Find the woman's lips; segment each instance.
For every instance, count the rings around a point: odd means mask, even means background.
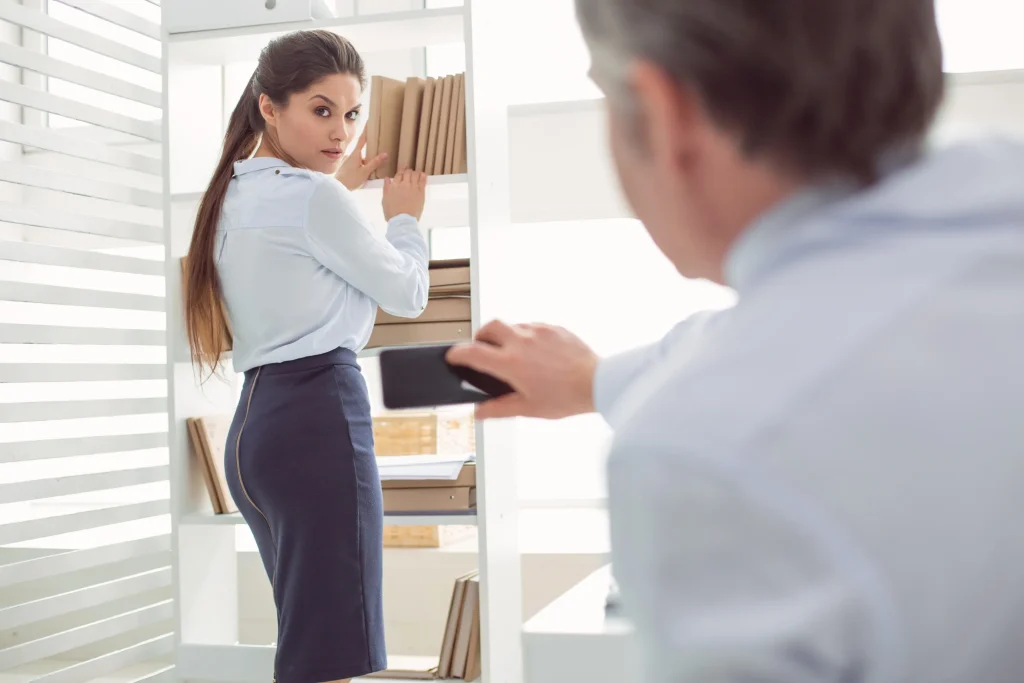
[[[341,151],[326,150],[322,150],[322,153],[328,157],[333,160],[337,160],[341,158],[343,154]]]

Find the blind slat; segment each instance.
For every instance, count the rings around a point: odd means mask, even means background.
[[[87,123],[133,135],[148,140],[159,142],[161,138],[161,128],[159,123],[145,121],[113,112],[68,98],[51,94],[27,86],[0,80],[0,100],[27,107],[56,114]]]
[[[19,25],[84,48],[147,70],[154,73],[161,73],[161,62],[160,58],[100,37],[93,33],[55,19],[41,12],[23,7],[15,2],[0,3],[0,19]]]
[[[26,481],[0,485],[0,503],[10,503],[28,501],[58,496],[79,494],[158,482],[167,480],[169,471],[166,465],[123,470]]]
[[[155,243],[162,243],[164,239],[164,227],[114,220],[81,214],[73,214],[36,206],[12,204],[0,202],[0,222],[4,222],[104,236]]]
[[[20,666],[125,633],[129,633],[139,628],[170,619],[173,614],[173,601],[167,600],[85,625],[4,649],[0,651],[0,671]]]
[[[101,399],[51,402],[47,401],[11,403],[0,403],[0,423],[27,422],[39,421],[121,416],[160,413],[167,412],[167,398],[132,398],[130,399]]]
[[[19,282],[0,281],[0,301],[20,302],[104,308],[125,310],[154,311],[164,311],[164,297],[152,295],[126,293]]]
[[[59,173],[43,168],[22,163],[0,161],[0,181],[31,187],[46,189],[138,206],[160,209],[163,207],[163,198],[161,193],[144,190],[125,185],[106,182],[86,177]]]
[[[0,443],[0,463],[33,461],[57,458],[147,450],[166,447],[168,443],[166,432],[73,438]],[[4,568],[0,566],[0,576]]]
[[[162,106],[162,98],[159,92],[54,58],[46,54],[7,43],[0,43],[0,62],[39,73],[158,108]]]
[[[124,150],[114,146],[88,140],[83,136],[73,136],[51,130],[0,120],[0,140],[63,154],[153,175],[159,176],[163,173],[160,159]]]
[[[165,567],[50,596],[0,609],[0,629],[11,629],[65,615],[79,610],[102,605],[109,602],[169,586],[171,582],[171,567]]]
[[[162,553],[170,555],[171,539],[169,534],[155,536],[85,549],[69,551],[0,566],[0,585],[6,586],[118,563],[133,558]]]
[[[161,38],[159,25],[152,22],[112,4],[91,2],[87,0],[59,0],[64,4],[91,14],[99,18],[157,40]]]
[[[0,544],[19,543],[36,539],[95,528],[165,514],[169,511],[168,500],[157,500],[106,508],[0,525]],[[5,668],[0,664],[0,670]]]
[[[14,383],[37,382],[121,381],[166,379],[167,364],[86,364],[64,363],[22,363],[18,364],[6,363],[0,365],[0,382]]]
[[[165,346],[167,336],[163,330],[152,330],[105,328],[86,328],[66,326],[56,326],[13,324],[0,323],[0,343],[51,344],[112,345],[124,345]]]
[[[75,249],[71,249],[29,242],[5,241],[0,243],[0,259],[28,263],[143,275],[164,276],[164,263],[160,261]]]
[[[160,659],[174,650],[174,634],[166,634],[143,642],[57,671],[38,678],[33,679],[31,683],[78,683],[102,677],[121,670],[130,665]],[[150,674],[133,680],[128,683],[175,683],[174,666],[167,666]]]

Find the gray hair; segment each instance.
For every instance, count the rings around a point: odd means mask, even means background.
[[[932,0],[576,0],[577,17],[592,57],[592,76],[615,107],[628,110],[631,97],[627,75],[628,64],[639,59],[656,64],[680,85],[693,90],[717,124],[734,134],[747,155],[765,157],[789,171],[804,175],[852,174],[869,181],[875,177],[877,160],[894,148],[921,147],[944,95],[941,46]]]

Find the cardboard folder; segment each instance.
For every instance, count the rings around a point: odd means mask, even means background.
[[[379,178],[393,177],[397,171],[399,158],[403,111],[405,104],[406,82],[379,76],[374,76],[374,90],[380,90],[379,109],[379,137],[376,153],[387,153],[388,157],[376,171],[374,177]]]
[[[390,488],[383,490],[384,507],[385,513],[432,512],[441,512],[469,510],[475,508],[476,500],[476,488],[448,486],[450,487],[433,487],[398,489]]]
[[[417,145],[415,161],[415,170],[422,172],[426,170],[426,161],[434,99],[437,80],[429,77],[425,82],[419,117],[419,124],[417,136]]]
[[[445,151],[443,174],[450,174],[454,173],[457,122],[459,117],[459,113],[462,106],[462,90],[463,74],[457,74],[453,79],[453,90],[451,98],[451,110],[448,119],[448,129],[446,137],[446,153]]]
[[[472,336],[472,326],[470,320],[458,322],[414,322],[402,324],[395,324],[375,325],[368,342],[366,348],[402,346],[421,344],[441,344],[469,340]]]
[[[417,318],[403,318],[391,315],[382,310],[378,309],[376,319],[376,325],[391,324],[401,324],[435,322],[459,322],[471,320],[471,299],[466,296],[457,296],[453,297],[441,297],[430,299],[425,310]]]
[[[417,138],[420,126],[420,117],[426,82],[423,78],[412,77],[406,80],[403,109],[401,117],[401,127],[397,163],[397,169],[405,169],[416,168]]]
[[[444,173],[446,151],[450,117],[452,112],[452,98],[455,76],[451,75],[445,77],[442,83],[442,94],[439,115],[436,149],[432,169],[432,174],[439,175]]]
[[[440,127],[442,94],[444,79],[442,78],[435,81],[430,117],[429,121],[428,140],[424,161],[424,170],[428,175],[433,173],[434,163],[435,158],[438,147],[438,136]]]
[[[467,105],[466,96],[466,78],[464,73],[460,82],[460,104],[457,115],[455,134],[455,150],[453,166],[453,173],[467,173],[466,128]]]

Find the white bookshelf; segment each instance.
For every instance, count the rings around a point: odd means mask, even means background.
[[[178,680],[234,682],[272,681],[274,646],[239,644],[237,527],[244,523],[239,515],[213,515],[198,468],[191,457],[185,418],[234,411],[237,387],[215,378],[200,387],[191,366],[183,327],[178,260],[187,252],[198,195],[218,156],[226,112],[236,104],[223,96],[232,62],[255,62],[260,49],[272,38],[294,29],[328,28],[353,41],[374,73],[372,56],[402,49],[414,53],[427,45],[461,43],[465,47],[468,174],[429,178],[425,226],[470,226],[474,328],[499,314],[493,302],[501,255],[500,241],[509,225],[507,115],[501,70],[509,56],[502,33],[504,4],[488,0],[466,0],[463,7],[412,10],[310,21],[164,35],[163,100],[164,201],[166,242],[169,446],[171,455],[171,499],[174,570],[177,665]],[[513,425],[507,422],[477,423],[477,511],[473,514],[387,515],[385,525],[475,525],[480,576],[482,682],[517,683],[521,682],[521,584]],[[371,217],[380,213],[381,184],[378,180],[358,192]],[[407,76],[422,75],[422,56],[410,59]]]

